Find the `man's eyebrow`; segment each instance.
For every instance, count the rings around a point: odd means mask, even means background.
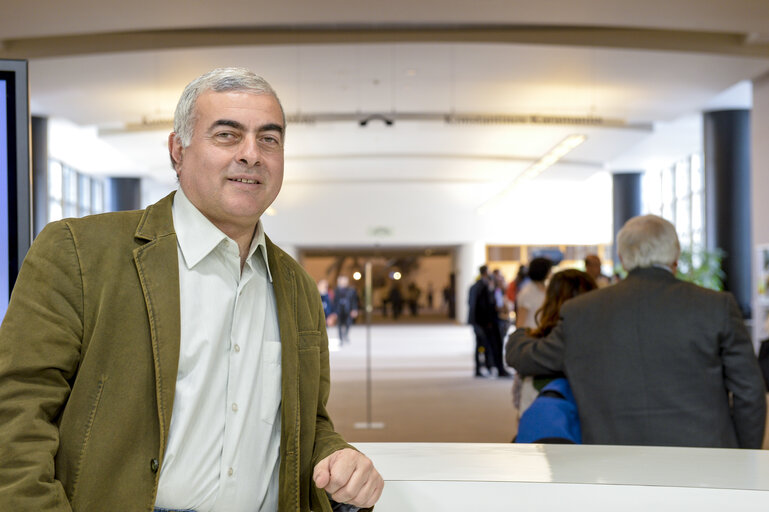
[[[228,126],[236,129],[245,131],[246,127],[241,123],[237,121],[226,119],[220,119],[212,123],[211,129],[220,126]],[[283,134],[284,130],[283,126],[279,124],[275,123],[269,123],[258,128],[260,132],[273,131]]]
[[[211,124],[211,128],[214,128],[218,126],[228,126],[236,129],[243,130],[245,129],[245,126],[238,122],[233,120],[224,119],[220,119]]]
[[[283,135],[284,130],[282,126],[276,123],[270,123],[262,126],[260,129],[259,131],[265,132],[266,131],[276,131]]]

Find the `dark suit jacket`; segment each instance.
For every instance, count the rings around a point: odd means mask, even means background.
[[[113,213],[50,223],[37,238],[23,263],[0,334],[0,511],[102,511],[148,512],[153,508],[173,407],[180,342],[180,319],[177,240],[172,221],[171,195],[142,211]],[[334,430],[325,408],[329,390],[329,366],[324,314],[314,280],[292,259],[267,239],[267,249],[278,315],[282,349],[282,384],[279,511],[331,510],[326,494],[311,483],[314,465],[327,455],[348,445]]]
[[[526,376],[564,370],[569,380],[578,404],[584,443],[600,444],[653,445],[761,448],[766,413],[765,390],[753,348],[732,294],[711,291],[677,279],[664,268],[635,269],[621,283],[577,297],[563,304],[560,322],[546,338],[533,338],[522,330],[516,331],[507,343],[507,363]]]
[[[479,279],[471,286],[468,296],[468,323],[474,325],[482,326],[495,325],[497,316],[495,304],[492,301],[491,293],[488,288],[488,283],[483,279]]]

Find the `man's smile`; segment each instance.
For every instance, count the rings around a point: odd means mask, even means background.
[[[260,182],[259,181],[255,179],[239,178],[227,178],[231,181],[234,181],[249,184],[257,184]]]

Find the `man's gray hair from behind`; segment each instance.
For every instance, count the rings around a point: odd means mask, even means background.
[[[282,105],[276,93],[267,81],[246,68],[232,67],[228,68],[217,68],[198,77],[186,86],[177,104],[174,117],[174,132],[183,147],[188,147],[192,138],[195,121],[195,105],[199,96],[208,91],[219,92],[240,91],[255,94],[265,94],[273,96],[277,101],[282,113],[284,130],[286,125],[285,116]]]
[[[618,254],[626,271],[630,271],[636,268],[650,267],[656,265],[670,266],[677,261],[680,254],[680,246],[676,230],[672,223],[656,215],[645,215],[631,218],[625,224],[617,235]]]

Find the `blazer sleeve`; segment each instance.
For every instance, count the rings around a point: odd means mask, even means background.
[[[739,446],[745,448],[760,449],[763,441],[766,417],[766,391],[760,368],[748,333],[736,302],[731,294],[724,294],[727,312],[720,336],[720,346],[725,386],[733,395],[733,419]]]
[[[59,445],[59,433],[56,422],[70,393],[70,386],[79,362],[82,333],[83,300],[81,274],[74,240],[66,222],[51,223],[38,237],[25,258],[5,317],[0,328],[0,462],[0,510],[71,511],[63,485],[56,478],[53,460]]]
[[[505,347],[507,364],[515,368],[518,373],[525,376],[541,375],[564,371],[563,363],[565,348],[562,331],[562,325],[560,321],[547,336],[542,338],[537,338],[530,335],[528,330],[523,328],[515,330],[509,337]]]

